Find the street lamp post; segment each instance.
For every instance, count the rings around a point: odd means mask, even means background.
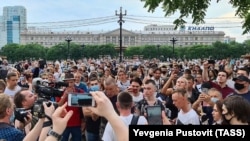
[[[159,50],[160,45],[158,43],[157,45],[157,49],[158,59],[160,59],[160,55]]]
[[[65,39],[66,42],[67,40],[67,59],[71,58],[70,57],[69,49],[70,45],[70,43],[72,40],[71,36],[69,34]]]
[[[119,52],[120,62],[122,62],[122,23],[126,22],[123,20],[123,15],[124,17],[127,13],[126,9],[125,12],[125,14],[122,13],[122,7],[120,7],[120,13],[118,14],[116,10],[115,12],[117,17],[118,15],[119,17],[119,18],[118,22],[120,26],[120,43]]]
[[[175,54],[174,49],[175,42],[179,41],[174,37],[170,40],[172,42],[173,46],[173,58],[175,58]]]

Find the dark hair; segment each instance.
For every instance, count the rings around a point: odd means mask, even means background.
[[[145,84],[150,84],[150,83],[154,85],[155,87],[156,85],[156,84],[154,80],[150,79],[148,80],[147,81],[146,79]]]
[[[210,70],[207,72],[210,72],[211,71],[213,74],[215,78],[216,78],[218,74],[216,73],[219,73],[215,70]]]
[[[89,74],[89,79],[90,79],[94,77],[98,78],[96,77],[98,77],[97,73],[93,72],[91,72],[90,76]]]
[[[226,78],[230,77],[229,76],[229,75],[225,70],[222,70],[218,71],[218,73],[223,72],[226,74]]]
[[[27,80],[30,78],[32,78],[32,75],[28,73],[25,73],[24,75]]]
[[[96,77],[91,77],[90,76],[89,81],[96,81],[97,80],[98,82],[98,78]]]
[[[194,81],[194,77],[190,74],[189,74],[186,76],[184,77],[188,80],[190,80]]]
[[[134,77],[134,78],[130,80],[130,84],[133,82],[135,82],[139,84],[141,87],[142,83],[142,82],[140,78],[136,77]]]
[[[246,75],[249,75],[249,69],[247,68],[238,68],[237,71],[240,70],[244,71],[248,74]]]
[[[235,95],[231,95],[233,96],[229,96],[224,99],[223,103],[227,109],[229,115],[230,114],[234,114],[234,115],[237,119],[238,120],[242,122],[249,122],[250,112],[250,105],[249,101],[248,101],[244,98],[241,96]]]
[[[20,90],[14,95],[14,103],[17,109],[18,108],[22,108],[23,107],[22,103],[25,99],[25,95],[22,94],[23,90],[24,91],[29,89],[24,88]]]
[[[132,107],[133,99],[130,93],[126,92],[122,92],[118,94],[117,98],[117,102],[119,102],[120,108],[125,109],[130,109]]]
[[[72,66],[72,69],[76,69],[77,71],[78,67],[76,66]]]
[[[185,69],[184,72],[184,74],[191,74],[191,70],[189,69]]]
[[[161,69],[159,68],[155,68],[157,69],[154,69],[153,73],[156,73],[156,71],[160,71],[161,73]]]
[[[221,115],[222,113],[222,108],[223,102],[219,100],[215,102],[216,108],[217,106],[217,110]]]

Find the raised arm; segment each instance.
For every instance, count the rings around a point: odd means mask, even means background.
[[[207,60],[206,62],[203,63],[203,68],[202,75],[203,81],[207,82],[208,81],[209,81],[208,73],[208,69],[209,65]]]
[[[104,93],[99,91],[100,92],[95,92],[91,93],[97,104],[97,107],[89,107],[94,113],[100,116],[102,116],[106,118],[109,122],[114,130],[117,137],[118,141],[128,141],[128,136],[129,138],[128,132],[128,128],[122,120],[115,111],[112,105],[110,100],[108,99]]]
[[[177,74],[176,73],[172,73],[168,80],[167,81],[164,85],[162,89],[161,88],[161,93],[167,95],[169,95],[173,92],[171,91],[173,90],[169,89],[173,82],[173,81],[177,76]]]

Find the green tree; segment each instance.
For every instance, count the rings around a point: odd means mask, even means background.
[[[165,13],[165,17],[170,16],[179,11],[180,15],[175,21],[174,19],[175,28],[176,28],[185,24],[187,22],[183,19],[188,17],[191,15],[192,19],[193,19],[192,23],[195,24],[201,24],[205,23],[204,19],[206,15],[206,12],[211,3],[212,0],[142,0],[145,1],[144,7],[149,9],[147,10],[150,12],[154,12],[157,7],[162,3],[162,8]],[[238,16],[244,20],[242,26],[243,30],[243,34],[249,33],[250,31],[250,12],[249,14],[250,8],[250,4],[249,0],[230,0],[229,2],[232,6],[232,7],[236,8],[235,15]],[[218,0],[216,2],[218,3],[222,0]]]
[[[17,56],[20,55],[16,53],[17,49],[20,47],[19,44],[12,43],[14,44],[9,44],[5,45],[2,49],[3,53],[3,55],[7,57],[7,59],[11,61],[12,62],[17,61],[18,60]]]
[[[20,48],[19,52],[20,52],[21,57],[18,58],[21,59],[28,59],[33,58],[37,59],[41,58],[46,59],[44,58],[45,54],[45,48],[42,46],[38,44],[29,44],[25,45],[21,45]]]

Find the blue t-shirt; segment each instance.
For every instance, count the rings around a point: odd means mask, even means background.
[[[250,91],[248,91],[248,92],[244,94],[240,94],[234,93],[233,95],[241,96],[250,102]],[[230,96],[230,95],[229,94],[229,96]]]
[[[85,94],[86,92],[87,94],[88,90],[87,85],[81,82],[80,83],[77,87],[77,85],[74,85],[78,88],[83,90]]]

